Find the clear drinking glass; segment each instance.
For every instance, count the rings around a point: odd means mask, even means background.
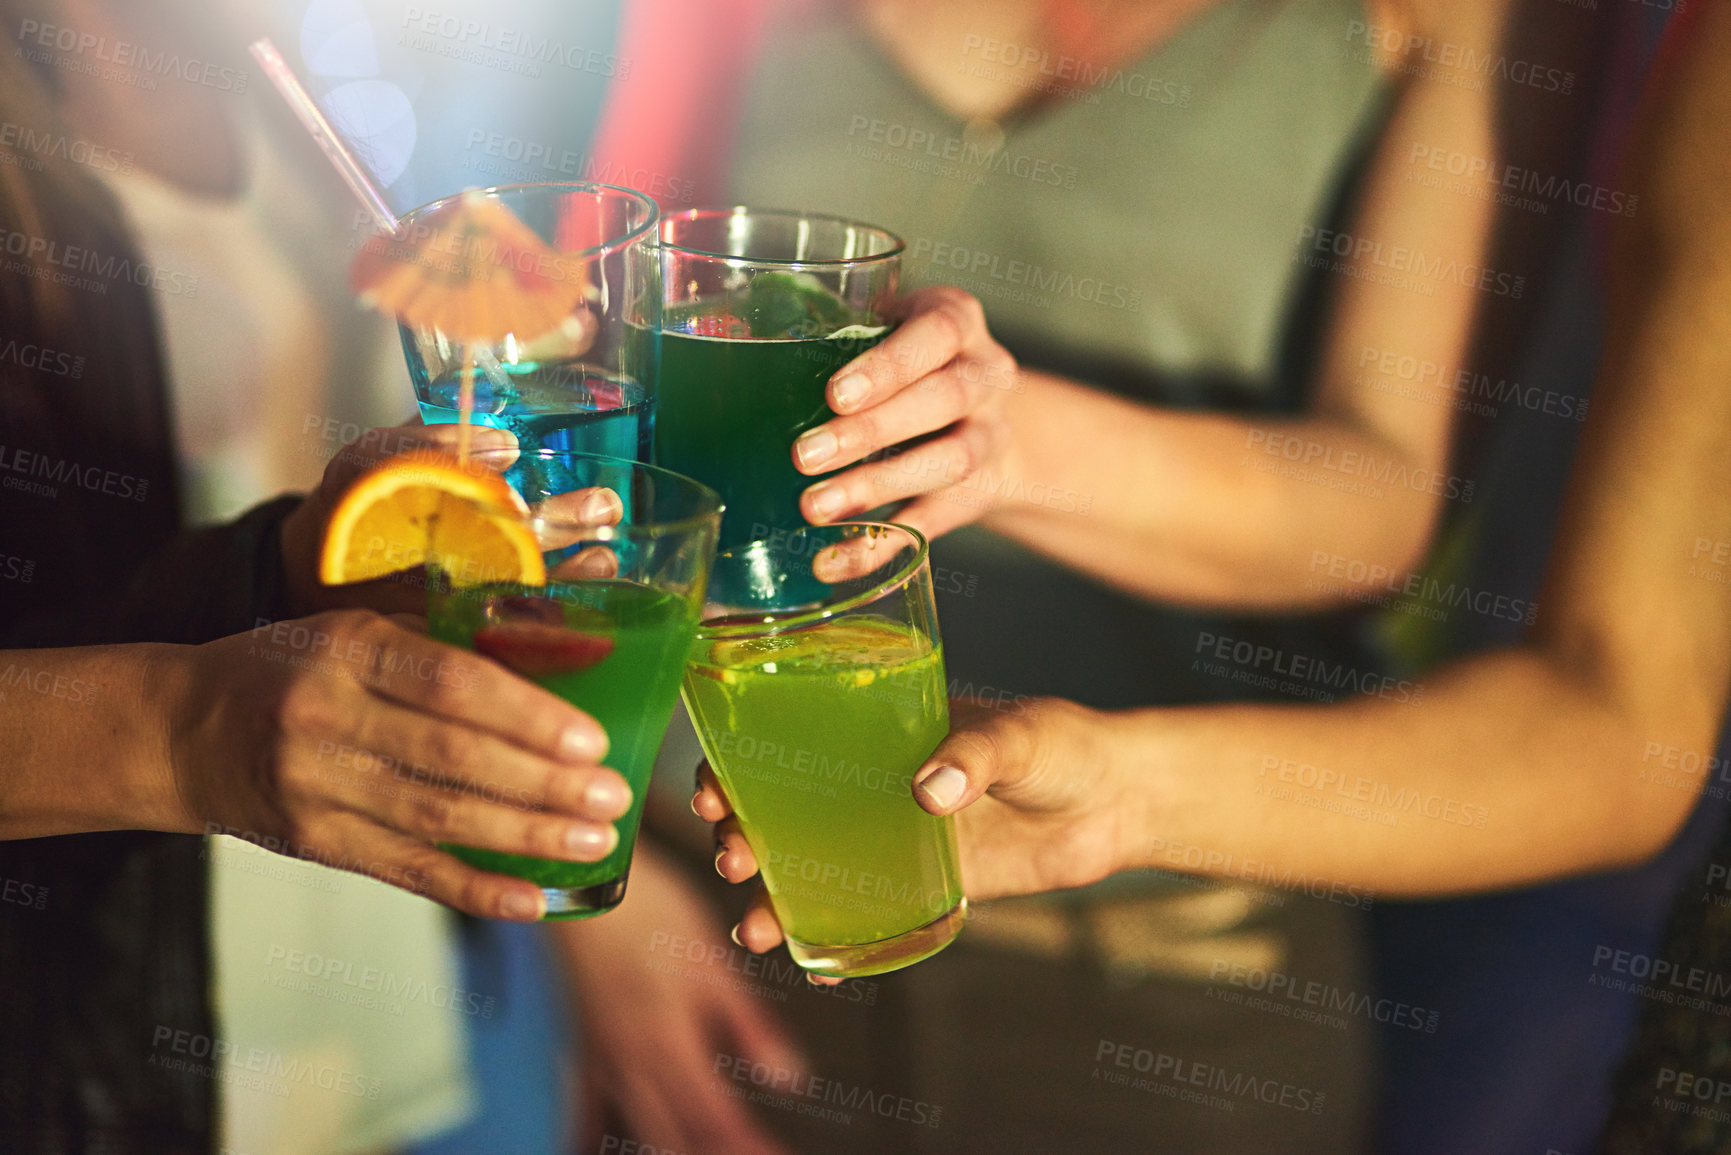
[[[430,563],[429,622],[433,637],[486,654],[595,717],[610,737],[606,762],[630,783],[634,800],[629,812],[617,821],[618,847],[596,864],[557,861],[456,846],[445,848],[473,866],[535,881],[544,889],[549,918],[579,918],[604,912],[621,902],[652,767],[679,691],[680,679],[702,611],[721,511],[720,499],[710,488],[659,468],[613,458],[543,449],[517,453],[509,450],[476,452],[470,458],[508,477],[529,508],[494,511],[494,516],[517,519],[530,527],[542,548],[548,576],[543,585],[504,581],[455,586]]]
[[[825,386],[832,373],[881,339],[887,329],[884,313],[897,291],[903,242],[888,231],[859,222],[816,214],[732,207],[690,209],[660,222],[663,305],[656,461],[717,488],[727,505],[720,544],[725,549],[806,524],[797,507],[800,493],[818,479],[799,474],[792,462],[792,444],[800,434],[833,416],[825,401]]]
[[[457,421],[462,377],[472,356],[476,423],[511,429],[525,448],[598,453],[628,460],[649,460],[652,447],[661,292],[656,251],[657,205],[635,190],[594,183],[508,185],[460,194],[418,208],[403,216],[400,233],[410,247],[426,242],[436,212],[465,197],[491,199],[506,208],[547,247],[535,253],[494,236],[441,237],[427,260],[488,262],[576,281],[585,286],[580,303],[551,327],[537,316],[497,340],[466,343],[461,335],[407,323],[399,328],[422,419],[430,424]]]
[[[901,968],[939,951],[957,936],[966,917],[954,818],[928,815],[911,796],[912,776],[948,733],[948,697],[926,542],[915,530],[885,523],[854,522],[772,535],[749,548],[718,554],[707,612],[681,690],[708,759],[739,818],[795,961],[808,970],[837,977],[868,975]],[[793,605],[814,582],[826,591],[816,601]]]

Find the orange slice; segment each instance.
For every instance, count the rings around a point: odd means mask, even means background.
[[[527,507],[500,475],[436,450],[417,450],[384,461],[359,477],[342,496],[327,526],[320,562],[320,580],[330,585],[368,581],[435,561],[453,585],[467,586],[499,581],[543,585],[547,574],[539,544],[526,519]]]

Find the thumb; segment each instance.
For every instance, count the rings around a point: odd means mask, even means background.
[[[952,704],[952,731],[915,775],[913,789],[916,802],[929,813],[943,817],[964,808],[995,788],[999,791],[1020,781],[1033,764],[1036,739],[1034,724],[1023,713],[1011,714],[974,701],[958,700]]]

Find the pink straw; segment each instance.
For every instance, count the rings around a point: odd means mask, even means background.
[[[387,235],[398,232],[399,223],[366,170],[344,144],[333,127],[293,72],[269,38],[262,38],[249,45],[249,51],[333,164],[345,182]]]

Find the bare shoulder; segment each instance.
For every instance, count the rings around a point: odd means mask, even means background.
[[[1366,13],[1373,27],[1381,33],[1371,38],[1382,67],[1391,70],[1414,55],[1434,59],[1441,53],[1487,52],[1495,47],[1503,36],[1511,12],[1511,0],[1366,0]]]

